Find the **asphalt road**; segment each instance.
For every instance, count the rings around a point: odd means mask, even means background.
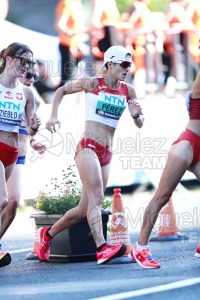
[[[154,258],[161,263],[161,268],[156,270],[146,270],[126,259],[115,261],[107,265],[98,265],[94,262],[68,263],[42,263],[38,261],[28,261],[24,259],[32,246],[33,240],[34,222],[29,216],[33,209],[20,210],[14,222],[8,231],[6,236],[2,240],[3,248],[12,253],[13,259],[11,264],[5,268],[1,268],[1,288],[0,299],[16,300],[17,299],[42,299],[57,300],[61,299],[80,300],[92,299],[97,300],[133,299],[137,298],[142,300],[149,299],[174,299],[179,300],[184,299],[198,299],[200,291],[200,259],[194,257],[194,253],[199,239],[199,222],[198,218],[200,209],[199,192],[189,192],[189,197],[185,200],[180,193],[174,194],[174,206],[178,217],[178,223],[180,231],[186,235],[189,239],[180,241],[170,242],[151,242],[150,245]],[[124,197],[124,205],[132,219],[129,223],[129,230],[132,243],[134,243],[137,239],[140,222],[133,222],[138,217],[138,209],[146,206],[153,192],[140,193],[139,191]],[[196,222],[189,225],[189,216]],[[185,221],[181,223],[181,218]]]

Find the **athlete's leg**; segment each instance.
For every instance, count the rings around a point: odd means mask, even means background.
[[[80,176],[84,189],[87,192],[88,202],[87,216],[89,225],[95,241],[97,247],[105,243],[105,240],[103,234],[102,227],[101,208],[102,202],[104,198],[104,190],[107,183],[108,176],[109,172],[109,165],[101,167],[98,159],[95,153],[91,150],[87,152],[83,150],[78,153],[76,157],[76,163]]]
[[[193,157],[193,151],[191,146],[188,141],[182,141],[172,146],[169,152],[167,161],[165,169],[163,171],[160,181],[158,189],[147,207],[145,211],[143,222],[138,242],[139,245],[147,245],[150,234],[155,223],[160,210],[169,200],[173,192],[180,181],[185,172],[191,164]]]
[[[81,198],[78,206],[71,209],[65,213],[63,217],[62,217],[50,228],[49,233],[52,237],[54,236],[65,229],[74,225],[81,221],[83,218],[87,216],[88,198],[83,186],[82,189]]]
[[[17,209],[19,203],[23,188],[23,177],[24,165],[22,164],[15,164],[14,168],[10,176],[7,181],[8,199],[8,203],[6,207],[4,209],[2,213],[2,226],[0,232],[0,238],[2,238],[2,237],[14,219],[16,215]]]

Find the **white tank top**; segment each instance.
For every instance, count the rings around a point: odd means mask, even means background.
[[[113,90],[109,88],[103,78],[98,78],[98,83],[94,90],[90,93],[86,93],[85,100],[85,116],[86,120],[95,121],[99,122],[112,127],[116,128],[120,118],[124,110],[127,105],[128,95],[128,89],[126,83],[120,82],[118,90]]]
[[[19,126],[24,122],[24,112],[26,103],[26,99],[23,90],[23,85],[19,82],[18,81],[18,85],[16,88],[10,89],[12,88],[7,88],[3,86],[0,83],[0,130],[4,131],[13,132],[17,132],[17,134],[19,130]]]

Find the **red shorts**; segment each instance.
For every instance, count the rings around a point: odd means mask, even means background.
[[[97,156],[99,160],[101,166],[103,166],[109,164],[112,158],[112,152],[108,150],[108,146],[104,146],[96,142],[95,140],[87,138],[83,138],[78,144],[76,150],[74,160],[76,157],[76,156],[80,150],[85,149],[89,149],[96,153]],[[87,152],[88,154],[88,151]]]
[[[175,144],[181,141],[185,140],[189,141],[193,149],[193,159],[191,165],[192,165],[200,161],[200,136],[199,136],[192,131],[188,129],[186,129],[173,144]]]
[[[12,164],[17,160],[19,151],[19,148],[12,147],[4,143],[0,142],[0,162],[1,160],[4,166],[4,167],[8,166]]]

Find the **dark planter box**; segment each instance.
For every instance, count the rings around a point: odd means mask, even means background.
[[[96,260],[96,246],[92,235],[91,234],[89,226],[86,218],[79,223],[63,231],[58,234],[53,238],[53,242],[51,247],[50,258],[49,262],[73,262],[92,261]],[[62,216],[58,215],[31,214],[31,218],[35,218],[35,223],[38,227],[38,228],[46,226],[51,226]],[[102,211],[102,219],[103,233],[106,240],[107,240],[107,224],[109,219],[110,211]]]

